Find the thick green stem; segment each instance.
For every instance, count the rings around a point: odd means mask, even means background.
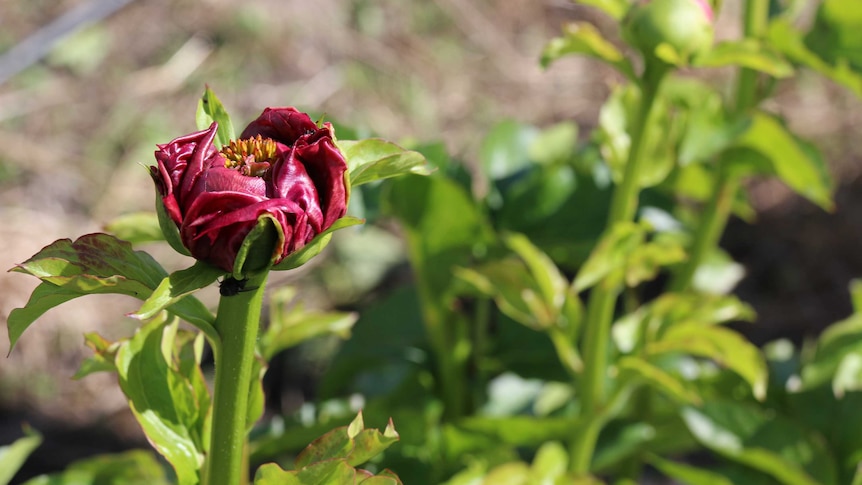
[[[584,356],[584,371],[579,384],[580,397],[582,405],[582,425],[576,432],[571,445],[571,470],[580,475],[586,475],[589,471],[590,464],[603,422],[596,417],[603,414],[602,409],[605,404],[605,383],[608,366],[609,343],[615,303],[622,288],[616,275],[611,275],[593,289],[588,303],[582,352]],[[622,182],[614,189],[607,226],[608,231],[618,223],[633,220],[637,209],[640,186],[639,181],[644,161],[643,151],[648,118],[653,110],[662,79],[667,72],[666,66],[648,66],[648,70],[644,73],[639,108],[631,127],[631,143]]]
[[[672,280],[671,291],[685,292],[690,288],[697,269],[710,251],[717,247],[731,214],[732,204],[740,184],[738,177],[722,167],[719,167],[710,200],[705,208],[695,233],[693,245],[690,251],[689,258]],[[735,116],[742,116],[759,102],[758,89],[759,72],[744,67],[738,74],[735,102],[732,107]],[[747,0],[745,7],[743,23],[744,37],[749,38],[758,38],[764,36],[768,26],[769,0]]]
[[[215,383],[211,440],[204,482],[208,485],[232,485],[248,483],[248,471],[244,463],[244,455],[248,426],[248,401],[251,387],[253,364],[267,273],[248,279],[245,289],[235,295],[221,297],[216,318],[215,327],[221,339],[220,351],[215,355]]]

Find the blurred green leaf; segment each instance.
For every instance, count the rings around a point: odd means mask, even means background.
[[[574,288],[579,292],[597,284],[602,279],[615,272],[624,268],[634,250],[642,244],[645,236],[645,229],[639,224],[625,222],[614,225],[601,239],[579,271],[573,283]]]
[[[481,167],[489,179],[493,181],[508,177],[524,169],[530,165],[529,150],[531,145],[540,132],[537,128],[510,120],[506,120],[494,125],[482,141],[479,156]]]
[[[177,324],[157,318],[140,328],[133,337],[123,343],[117,353],[116,362],[120,386],[129,401],[132,411],[153,446],[174,468],[180,485],[194,485],[200,482],[201,468],[208,444],[204,438],[208,433],[210,396],[199,366],[203,342],[199,338],[193,350],[181,343],[191,344],[188,332],[178,331]],[[179,341],[175,341],[178,335],[182,337]]]
[[[85,334],[85,345],[94,351],[94,355],[84,360],[81,364],[73,379],[80,379],[90,374],[103,371],[116,372],[116,365],[115,363],[116,353],[120,346],[119,342],[111,342],[105,339],[95,332]]]
[[[348,164],[350,185],[354,187],[374,181],[398,176],[406,174],[427,175],[433,171],[422,154],[418,152],[405,149],[393,143],[378,139],[365,139],[360,141],[338,140],[337,145],[344,154]]]
[[[765,47],[763,43],[753,38],[746,38],[735,41],[726,41],[717,44],[704,54],[695,58],[695,66],[703,67],[739,66],[763,72],[775,78],[784,78],[794,75],[793,67],[778,55]]]
[[[730,459],[771,475],[781,483],[791,485],[812,485],[820,483],[836,483],[835,465],[828,453],[824,443],[815,435],[802,428],[790,420],[750,405],[728,401],[712,400],[697,408],[690,407],[683,410],[682,415],[689,429],[702,445]]]
[[[26,485],[166,485],[170,483],[166,477],[162,466],[150,451],[134,450],[122,453],[109,455],[101,455],[72,463],[67,469],[60,473],[49,475],[42,475],[25,482]]]
[[[321,484],[334,485],[354,485],[356,481],[356,470],[343,460],[329,460],[312,464],[299,470],[293,471],[284,471],[277,464],[269,463],[258,468],[254,480],[254,485],[317,485]]]
[[[337,220],[328,228],[316,236],[308,243],[300,249],[289,255],[278,264],[272,267],[271,270],[288,270],[296,268],[304,264],[323,250],[329,242],[334,231],[348,227],[364,223],[364,220],[346,216]]]
[[[568,121],[564,121],[542,130],[536,137],[530,145],[528,149],[528,154],[531,160],[543,165],[548,165],[558,163],[564,163],[571,158],[574,154],[578,139],[578,127],[575,123]]]
[[[546,68],[553,62],[564,56],[572,54],[581,54],[601,60],[616,68],[629,79],[634,81],[637,77],[629,61],[611,42],[607,41],[593,25],[583,22],[578,22],[565,25],[563,29],[563,36],[551,40],[544,49],[541,58],[541,65]]]
[[[471,416],[463,419],[456,424],[447,426],[450,439],[461,433],[477,433],[499,442],[517,446],[539,446],[548,441],[556,440],[561,441],[567,439],[576,423],[575,418],[548,417],[542,418],[526,416],[489,417],[485,416]]]
[[[831,64],[847,64],[858,73],[862,71],[862,40],[859,35],[862,25],[862,10],[859,3],[853,0],[824,0],[819,6],[814,24],[805,39],[805,44],[822,58]]]
[[[42,436],[37,432],[27,427],[24,428],[25,436],[16,440],[11,444],[0,447],[0,485],[7,485],[12,479],[30,455],[42,442]]]
[[[576,3],[595,7],[601,10],[611,17],[616,20],[621,20],[627,11],[628,11],[630,4],[627,0],[576,0]]]
[[[844,365],[844,374],[836,388],[833,382],[833,390],[838,396],[846,390],[856,390],[857,386],[862,385],[857,367],[856,371],[848,367],[858,363],[862,355],[862,313],[857,313],[842,321],[831,325],[821,334],[817,342],[812,358],[803,366],[801,374],[804,389],[814,388],[839,378],[838,371]]]
[[[846,60],[837,60],[836,64],[831,64],[809,49],[803,41],[802,34],[787,19],[777,18],[770,23],[767,36],[771,44],[791,60],[814,70],[828,77],[834,81],[848,88],[858,96],[862,96],[862,75],[852,69]]]
[[[734,260],[724,251],[720,248],[716,248],[709,252],[698,267],[693,277],[692,285],[697,291],[713,295],[725,295],[730,293],[742,279],[745,275],[745,268]]]
[[[623,356],[616,364],[623,378],[628,377],[641,380],[649,386],[680,403],[691,404],[698,404],[703,401],[696,391],[690,387],[682,377],[671,374],[643,359],[635,356]]]
[[[12,271],[30,274],[43,281],[33,292],[25,307],[12,310],[7,320],[11,351],[20,336],[38,317],[51,308],[72,299],[88,294],[113,293],[124,294],[142,299],[147,298],[167,274],[163,268],[148,254],[140,251],[134,251],[129,243],[106,234],[83,235],[74,242],[69,239],[57,240],[26,261],[15,266]]]
[[[116,218],[106,225],[105,230],[118,238],[129,242],[134,245],[151,242],[164,241],[165,237],[161,229],[157,214],[153,212],[133,212]]]
[[[765,360],[758,348],[736,332],[722,327],[700,325],[696,323],[682,323],[671,326],[657,341],[646,344],[647,355],[656,355],[668,352],[680,352],[711,359],[721,366],[726,367],[739,375],[751,386],[753,394],[761,400],[765,397],[767,378],[767,368]]]
[[[219,149],[228,144],[232,140],[236,139],[234,128],[229,115],[221,102],[212,90],[207,86],[199,101],[196,113],[196,122],[198,130],[205,130],[214,122],[218,122],[218,129],[214,141],[214,145]]]
[[[645,281],[653,280],[658,274],[661,268],[684,261],[687,256],[680,241],[676,238],[666,236],[660,233],[651,241],[639,245],[632,250],[626,263],[625,278],[626,284],[630,287],[634,287]]]
[[[654,466],[665,475],[688,485],[734,485],[733,481],[717,472],[682,463],[671,461],[654,454],[650,454],[647,459],[648,463]]]
[[[794,137],[780,121],[764,113],[755,113],[749,127],[736,142],[735,146],[753,150],[763,158],[753,158],[738,150],[729,152],[724,159],[739,169],[771,173],[776,175],[793,190],[827,210],[834,210],[832,198],[833,184],[824,161],[814,147],[803,143]]]
[[[568,468],[569,455],[567,451],[560,442],[554,441],[549,441],[540,446],[536,453],[530,468],[529,483],[542,484],[546,483],[551,484],[558,483],[564,476]]]
[[[306,311],[300,302],[292,302],[295,295],[295,289],[288,287],[278,288],[270,298],[269,325],[258,341],[258,349],[265,360],[270,361],[275,354],[281,351],[292,347],[312,338],[324,335],[333,334],[345,339],[349,337],[351,329],[358,318],[358,314],[345,312],[326,312]]]

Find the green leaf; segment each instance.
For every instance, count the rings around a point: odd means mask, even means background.
[[[159,312],[169,308],[191,293],[208,286],[217,280],[219,276],[224,275],[224,271],[197,260],[194,265],[189,268],[177,271],[164,278],[159,285],[145,301],[138,311],[128,316],[143,320],[151,318]],[[210,312],[204,309],[204,313],[200,314],[195,321],[213,322],[214,318]],[[217,334],[210,324],[201,329],[212,339],[217,340]]]
[[[720,42],[702,55],[695,58],[695,66],[702,67],[738,66],[763,72],[775,78],[785,78],[793,75],[794,71],[791,65],[775,53],[765,47],[763,43],[753,38],[746,38],[741,40]]]
[[[30,259],[14,267],[12,271],[30,274],[44,281],[34,291],[25,307],[13,310],[8,317],[8,329],[10,340],[10,352],[25,329],[47,310],[62,303],[87,294],[115,293],[128,295],[142,299],[147,298],[167,274],[161,266],[146,253],[133,250],[129,243],[106,234],[89,234],[79,238],[74,242],[68,239],[61,239],[44,248]]]
[[[142,450],[134,450],[123,453],[106,455],[101,455],[72,463],[65,471],[57,474],[40,476],[25,482],[25,485],[160,485],[166,485],[170,483],[166,477],[162,466],[152,453]]]
[[[583,54],[603,61],[616,68],[629,79],[634,81],[637,77],[629,61],[611,42],[607,41],[593,25],[583,22],[567,24],[563,29],[563,36],[551,40],[544,49],[541,58],[541,65],[546,68],[553,62],[564,56],[572,54]]]
[[[862,313],[857,313],[842,321],[831,325],[821,334],[817,342],[815,351],[810,361],[803,366],[801,374],[804,389],[815,388],[835,379],[839,379],[838,385],[833,384],[833,391],[841,394],[848,389],[853,389],[861,383],[857,380],[859,371],[853,372],[853,367],[862,355]],[[839,370],[843,371],[844,375],[839,375]]]
[[[543,299],[546,307],[558,313],[562,307],[567,296],[568,282],[551,259],[531,242],[527,237],[521,234],[509,234],[504,236],[504,241],[507,247],[516,253],[524,262],[529,270],[532,277],[540,291],[540,295]]]
[[[528,149],[528,154],[530,159],[542,165],[549,165],[563,163],[567,162],[573,155],[577,146],[578,136],[578,127],[575,123],[568,121],[564,121],[542,130],[536,137],[530,145]]]
[[[225,108],[212,90],[207,86],[202,96],[199,101],[196,113],[196,123],[199,130],[205,130],[214,122],[218,122],[218,128],[214,142],[215,148],[220,148],[236,138],[233,125],[229,116]]]
[[[686,384],[685,380],[679,376],[675,376],[639,357],[633,356],[624,356],[616,363],[621,375],[627,375],[644,382],[651,387],[680,403],[687,404],[701,404],[701,398],[696,391]]]
[[[350,425],[337,428],[327,433],[310,444],[297,457],[295,461],[295,468],[300,469],[321,462],[342,459],[351,466],[357,466],[367,461],[382,452],[400,438],[395,430],[391,420],[383,433],[374,429],[364,429],[361,411]]]
[[[300,249],[290,254],[278,264],[270,268],[273,270],[288,270],[296,268],[306,263],[312,258],[320,253],[326,246],[329,242],[334,231],[348,227],[364,223],[364,220],[346,216],[337,220],[328,228],[316,236],[307,244]]]
[[[296,471],[284,471],[277,465],[272,463],[263,465],[257,470],[254,481],[254,485],[317,485],[321,484],[334,485],[354,485],[356,481],[356,470],[343,460],[329,460],[315,463]]]
[[[844,64],[848,65],[857,72],[862,72],[862,41],[858,35],[862,27],[862,11],[858,2],[851,0],[825,0],[820,3],[815,21],[805,40],[807,45],[822,58],[833,64]]]
[[[346,312],[328,312],[306,311],[299,302],[293,304],[295,289],[288,287],[277,289],[270,299],[269,325],[258,342],[258,347],[262,356],[268,361],[275,355],[281,351],[292,347],[312,338],[329,334],[336,335],[343,339],[347,339],[353,326],[358,318],[358,314]]]
[[[610,228],[600,240],[588,258],[579,271],[573,283],[574,288],[579,292],[591,287],[613,273],[624,268],[628,261],[630,256],[635,249],[642,244],[645,236],[645,229],[640,225],[634,223],[624,222],[617,224]]]
[[[567,451],[559,442],[553,441],[549,441],[541,446],[537,451],[530,469],[530,476],[529,483],[543,484],[546,483],[551,484],[555,483],[564,476],[567,470],[569,457]]]
[[[12,479],[30,455],[42,442],[42,438],[39,433],[29,428],[24,428],[25,436],[16,440],[12,444],[0,447],[0,485],[7,485]]]
[[[754,396],[761,400],[765,397],[767,378],[767,366],[764,358],[759,349],[735,331],[721,327],[700,325],[695,323],[682,323],[671,326],[658,341],[647,344],[646,350],[649,355],[656,355],[669,352],[680,352],[711,359],[721,366],[728,368],[740,376],[751,386]]]
[[[337,144],[347,160],[349,172],[350,185],[354,187],[371,182],[407,174],[428,175],[433,171],[422,154],[418,152],[405,149],[393,143],[380,139],[371,138],[357,141],[339,140]]]
[[[676,462],[665,459],[653,454],[649,454],[647,458],[648,463],[654,466],[665,475],[688,485],[735,485],[732,481],[726,477],[716,472],[686,464]]]
[[[630,5],[629,0],[576,0],[576,3],[595,7],[601,10],[616,20],[621,20],[628,10]]]
[[[80,379],[92,373],[105,371],[112,372],[116,372],[116,364],[115,366],[116,353],[120,346],[120,342],[113,343],[105,339],[95,332],[85,334],[85,344],[94,351],[94,356],[84,360],[80,366],[73,379]]]
[[[645,281],[653,280],[658,274],[661,268],[684,261],[687,256],[678,238],[669,237],[665,234],[658,234],[653,240],[635,247],[629,256],[626,266],[625,279],[628,287],[634,287]]]
[[[858,96],[862,96],[862,75],[852,69],[846,60],[838,60],[834,63],[830,63],[808,48],[803,41],[801,33],[793,26],[789,20],[782,18],[777,18],[770,23],[767,36],[772,45],[790,59],[828,77],[834,81],[848,88]]]
[[[129,242],[134,245],[151,242],[165,241],[165,236],[161,228],[160,222],[156,213],[152,212],[133,212],[116,218],[106,225],[105,230],[109,233],[114,235],[118,238]]]
[[[791,420],[753,406],[734,402],[712,400],[699,408],[687,407],[682,412],[682,416],[690,431],[702,445],[730,459],[770,475],[781,483],[791,485],[812,485],[820,483],[835,483],[835,467],[823,442],[814,434],[802,428]]]
[[[808,145],[795,138],[777,119],[763,113],[754,113],[749,129],[736,141],[735,146],[754,150],[768,163],[767,170],[776,175],[793,190],[827,210],[834,210],[832,198],[833,185],[824,161],[813,146]],[[758,160],[745,157],[745,154],[738,151],[732,152],[726,157],[726,161],[749,170],[753,168],[758,172]],[[734,155],[740,160],[733,160]]]
[[[204,438],[208,435],[210,398],[199,364],[202,351],[201,339],[192,340],[186,332],[178,331],[176,323],[156,319],[141,327],[132,338],[123,343],[117,353],[116,364],[121,388],[129,400],[132,411],[153,446],[173,467],[180,485],[197,485],[200,481],[201,468],[208,444]],[[185,346],[194,343],[192,347]]]
[[[463,433],[469,434],[476,433],[501,443],[518,446],[539,446],[545,442],[555,440],[560,441],[570,438],[571,431],[578,422],[573,418],[551,417],[540,418],[520,415],[502,417],[472,416],[464,418],[455,425],[446,425],[446,432],[451,434],[450,438]]]
[[[534,127],[509,120],[505,120],[494,125],[482,141],[479,155],[481,167],[490,180],[495,181],[511,176],[530,165],[529,151],[532,144],[540,131]]]

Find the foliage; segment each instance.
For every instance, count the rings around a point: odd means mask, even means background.
[[[505,120],[487,129],[473,173],[434,142],[403,147],[374,138],[336,141],[348,160],[354,206],[332,231],[366,222],[380,230],[397,221],[414,279],[396,290],[375,292],[358,313],[309,310],[295,300],[295,288],[273,290],[266,327],[257,343],[244,430],[253,427],[248,450],[257,483],[473,484],[638,483],[648,468],[679,482],[693,484],[862,484],[862,288],[852,286],[856,312],[801,348],[782,340],[759,349],[728,324],[756,320],[753,310],[730,292],[741,277],[740,267],[717,244],[730,216],[753,217],[743,186],[750,177],[774,177],[824,210],[834,210],[832,180],[816,145],[799,137],[765,103],[782,81],[810,68],[862,96],[862,70],[856,33],[862,9],[850,0],[824,0],[809,31],[799,29],[792,6],[759,0],[746,1],[741,39],[712,43],[712,25],[699,16],[694,50],[666,24],[673,6],[685,5],[701,16],[703,0],[660,1],[655,9],[629,0],[580,1],[601,11],[620,27],[619,37],[584,22],[568,25],[540,54],[543,67],[571,54],[584,55],[617,69],[623,82],[612,90],[589,134],[569,121],[542,128]],[[131,214],[109,226],[118,237],[103,234],[58,241],[14,269],[43,280],[26,306],[9,314],[9,330],[12,343],[47,309],[89,293],[121,293],[144,302],[134,316],[144,321],[135,335],[112,343],[93,333],[85,338],[95,355],[81,364],[77,377],[100,371],[114,372],[151,444],[174,470],[171,478],[157,472],[150,454],[120,455],[72,466],[56,483],[80,473],[122,475],[118,463],[130,463],[148,483],[205,483],[214,404],[200,367],[207,343],[218,356],[225,333],[212,313],[190,293],[213,283],[225,273],[199,264],[171,273],[131,245],[163,239],[179,244],[154,214]],[[348,339],[334,351],[319,385],[320,397],[295,414],[264,421],[261,378],[276,355],[314,339],[334,337]],[[219,143],[234,138],[226,111],[208,88],[197,111],[198,124],[220,121]],[[16,469],[40,439],[33,433],[0,451],[0,468]],[[333,234],[324,232],[273,270],[294,269],[325,250]],[[730,66],[739,71],[733,90],[689,73]],[[367,256],[361,237],[345,237],[337,245]],[[363,416],[390,423],[383,432],[364,428]]]

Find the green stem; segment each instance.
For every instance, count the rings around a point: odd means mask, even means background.
[[[588,303],[582,351],[584,358],[584,371],[579,384],[583,424],[572,439],[570,469],[577,474],[585,475],[589,472],[590,464],[604,420],[594,419],[602,413],[605,397],[605,383],[608,366],[609,342],[615,303],[621,290],[618,275],[611,275],[593,289]],[[631,142],[623,179],[614,191],[606,230],[611,230],[617,223],[635,220],[639,193],[639,181],[644,159],[643,153],[647,122],[654,108],[660,85],[667,71],[667,66],[648,65],[642,81],[640,103],[631,130]]]
[[[683,292],[690,288],[696,271],[710,251],[717,247],[731,214],[732,204],[740,184],[739,178],[724,168],[719,166],[717,177],[713,186],[712,196],[704,210],[694,236],[694,241],[687,261],[675,276],[670,287],[672,291]],[[744,67],[739,73],[733,110],[736,117],[741,116],[759,103],[758,84],[759,72]],[[759,38],[764,36],[768,27],[769,0],[747,0],[745,7],[743,23],[744,37],[749,38]]]
[[[208,485],[232,485],[248,483],[248,471],[244,465],[244,455],[248,426],[247,410],[252,378],[252,371],[267,273],[248,279],[244,290],[235,295],[221,297],[215,323],[215,327],[221,339],[220,351],[215,356],[215,383],[211,440],[204,481]]]

